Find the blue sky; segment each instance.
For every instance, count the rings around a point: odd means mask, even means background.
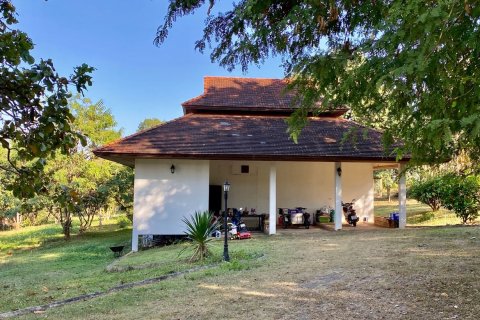
[[[181,103],[203,92],[203,76],[237,76],[283,78],[283,72],[279,59],[268,60],[260,69],[253,65],[245,75],[240,69],[230,72],[209,61],[209,51],[202,55],[194,49],[194,41],[202,37],[203,23],[206,16],[206,8],[193,15],[181,18],[174,26],[166,42],[160,47],[153,46],[153,41],[157,27],[162,24],[168,5],[167,0],[13,0],[19,16],[18,28],[27,33],[35,44],[34,58],[51,58],[60,74],[69,76],[73,71],[73,67],[85,63],[97,68],[93,75],[94,84],[85,95],[95,101],[102,99],[114,115],[120,128],[124,128],[124,134],[130,134],[134,132],[141,121],[146,118],[156,117],[167,121],[182,115]]]

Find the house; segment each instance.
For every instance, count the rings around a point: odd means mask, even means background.
[[[295,109],[293,105],[294,93],[285,91],[287,80],[220,77],[204,77],[204,93],[183,103],[184,116],[147,130],[129,136],[95,150],[95,155],[135,168],[132,251],[138,249],[138,236],[151,234],[170,235],[183,234],[185,229],[181,219],[199,210],[219,209],[224,207],[221,186],[227,178],[231,185],[228,201],[228,207],[255,208],[257,213],[267,213],[270,222],[277,221],[277,208],[306,207],[311,211],[327,205],[340,212],[342,198],[346,202],[356,198],[355,207],[362,221],[373,222],[373,209],[374,191],[373,170],[380,166],[404,166],[408,158],[398,162],[394,154],[385,151],[381,142],[382,133],[341,117],[347,109],[337,109],[309,117],[309,122],[295,144],[289,137],[285,120]],[[405,177],[400,182],[400,228],[406,224]],[[342,215],[336,215],[335,230],[342,229]],[[276,234],[276,223],[270,223],[268,232]]]

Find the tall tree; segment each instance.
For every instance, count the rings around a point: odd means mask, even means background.
[[[100,100],[93,104],[89,98],[81,98],[79,94],[69,100],[69,105],[75,118],[73,125],[73,127],[84,135],[87,139],[88,150],[120,138],[122,134],[122,130],[116,129],[117,123],[110,109],[105,106],[102,100]]]
[[[165,122],[157,118],[145,118],[138,126],[137,132],[138,131],[140,131],[148,129],[161,124]]]
[[[10,173],[10,178],[7,182],[7,186],[18,196],[31,196],[41,188],[43,184],[42,172],[46,159],[58,150],[66,154],[82,137],[72,129],[73,116],[68,107],[69,90],[73,89],[80,93],[84,91],[87,85],[91,85],[91,73],[94,69],[84,64],[74,69],[74,73],[69,77],[60,76],[56,71],[51,60],[41,60],[37,64],[30,53],[34,46],[32,41],[27,34],[13,27],[17,22],[14,5],[7,0],[0,0],[0,147],[6,150],[6,164],[1,164],[0,169]]]
[[[117,191],[110,187],[109,181],[120,170],[120,166],[111,162],[95,157],[91,151],[98,145],[121,138],[121,130],[116,129],[116,122],[110,110],[100,101],[93,103],[88,99],[81,99],[77,96],[69,100],[69,105],[73,114],[76,116],[72,125],[87,138],[85,146],[81,147],[77,145],[71,150],[70,155],[58,155],[46,166],[45,175],[50,181],[48,191],[54,202],[54,209],[57,220],[62,224],[64,234],[66,239],[70,238],[71,224],[74,215],[80,219],[80,233],[85,232],[90,226],[95,216],[106,206],[112,196],[111,191]]]
[[[475,0],[411,0],[407,1],[399,0],[239,0],[227,12],[209,15],[205,22],[204,37],[196,42],[196,48],[202,52],[209,46],[213,47],[210,58],[230,70],[239,65],[245,72],[250,64],[259,64],[270,56],[283,56],[286,76],[292,79],[291,88],[297,90],[301,107],[288,121],[292,138],[297,138],[306,122],[305,113],[321,100],[323,110],[338,105],[348,105],[356,116],[367,124],[376,123],[384,132],[384,144],[389,145],[396,139],[402,139],[406,144],[396,149],[398,157],[410,152],[415,163],[440,163],[464,151],[478,164],[480,157],[480,57],[480,3]],[[192,13],[202,6],[209,6],[208,12],[215,10],[216,0],[171,0],[164,23],[157,31],[156,44],[163,43],[176,19]]]

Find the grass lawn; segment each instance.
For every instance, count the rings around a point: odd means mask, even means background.
[[[19,319],[130,319],[134,318],[181,319],[215,319],[228,315],[228,319],[420,319],[476,319],[480,311],[480,227],[443,227],[400,229],[373,229],[349,228],[338,233],[315,228],[279,230],[279,235],[273,236],[255,234],[252,240],[230,241],[231,263],[220,263],[223,241],[214,240],[214,257],[205,263],[215,267],[157,283],[110,294],[102,297],[49,310],[41,314],[29,314]],[[107,246],[128,242],[131,230],[119,230],[113,225],[97,228],[81,237],[75,237],[69,242],[57,238],[47,241],[41,237],[55,233],[54,226],[33,227],[19,232],[0,232],[0,312],[46,303],[56,300],[107,289],[120,284],[140,280],[191,268],[186,261],[188,254],[177,255],[185,248],[185,244],[147,250],[115,260]],[[120,272],[106,272],[107,265],[136,269]]]
[[[114,259],[108,247],[115,244],[129,242],[130,230],[116,230],[116,226],[112,225],[99,228],[83,236],[75,236],[68,242],[64,241],[59,227],[55,225],[47,225],[38,227],[30,227],[17,231],[0,232],[0,279],[2,279],[0,287],[0,311],[4,311],[39,304],[43,304],[55,300],[103,289],[121,281],[124,277],[113,276],[104,272],[104,267]],[[127,274],[127,279],[131,278]]]
[[[461,224],[461,219],[456,216],[454,212],[444,209],[443,208],[436,212],[432,212],[430,207],[417,201],[412,199],[407,199],[407,225],[416,226],[433,226],[456,225]],[[392,212],[398,212],[398,199],[392,199],[391,203],[386,200],[381,200],[375,199],[374,206],[374,210],[375,216],[388,216]],[[479,223],[480,219],[478,219],[474,222]]]
[[[4,312],[35,305],[47,304],[55,300],[64,299],[98,291],[103,291],[120,284],[145,279],[192,268],[192,264],[187,262],[189,256],[184,244],[162,248],[160,256],[157,250],[147,250],[140,253],[129,255],[127,259],[115,259],[108,246],[130,243],[131,229],[118,229],[115,224],[95,228],[83,236],[74,236],[68,242],[63,239],[60,226],[54,225],[47,225],[3,232],[0,232],[0,291],[0,312]],[[256,257],[254,240],[231,252],[234,263],[228,265],[228,269],[244,269],[246,264],[239,264],[238,261]],[[132,266],[139,270],[125,272],[106,272],[107,265]],[[213,247],[215,258],[208,260],[205,265],[221,262],[221,247],[217,245]]]

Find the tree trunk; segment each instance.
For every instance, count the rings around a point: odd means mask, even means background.
[[[27,215],[27,216],[30,222],[30,225],[35,225],[37,221],[37,214],[34,212],[31,213]]]
[[[86,228],[86,223],[85,219],[84,219],[82,214],[79,214],[80,227],[79,228],[79,234],[83,234],[85,232]]]
[[[63,231],[65,240],[69,240],[70,238],[70,227],[66,222],[63,226]]]
[[[391,188],[389,187],[385,188],[387,189],[387,194],[388,202],[391,202]]]
[[[61,223],[65,240],[69,240],[70,238],[71,228],[71,224],[72,222],[70,214],[67,209],[65,209],[64,216],[63,215],[60,208],[60,215]]]

